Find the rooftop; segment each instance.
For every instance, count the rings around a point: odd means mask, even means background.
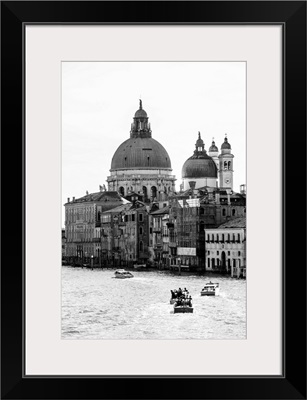
[[[149,214],[153,215],[168,214],[169,212],[169,206],[166,206],[162,208],[152,212]]]
[[[219,226],[218,228],[220,229],[220,228],[224,229],[229,228],[246,228],[246,217],[239,217],[241,218],[236,218],[220,225]]]
[[[73,199],[66,203],[64,204],[66,205],[74,203],[91,202],[99,202],[106,201],[104,202],[111,201],[115,202],[118,201],[123,202],[122,198],[117,191],[98,191],[100,192],[91,193],[77,199]]]

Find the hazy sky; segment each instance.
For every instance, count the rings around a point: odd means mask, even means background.
[[[62,62],[62,201],[64,205],[68,197],[81,197],[87,193],[99,191],[99,185],[106,184],[113,154],[121,143],[130,137],[130,127],[135,112],[139,107],[139,97],[151,123],[152,137],[162,144],[170,156],[173,172],[177,179],[176,187],[178,191],[181,180],[181,170],[184,163],[193,153],[199,130],[208,152],[213,136],[219,150],[226,134],[234,155],[234,190],[239,192],[239,185],[246,182],[246,75],[244,62]]]

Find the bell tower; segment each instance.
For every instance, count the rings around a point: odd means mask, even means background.
[[[231,152],[231,146],[229,142],[228,143],[227,135],[225,135],[224,143],[222,144],[221,149],[221,153],[218,157],[219,161],[219,185],[221,189],[233,189],[233,160],[234,156]]]

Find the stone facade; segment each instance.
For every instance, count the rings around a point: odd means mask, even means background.
[[[206,229],[205,235],[206,241],[206,270],[211,271],[220,271],[230,273],[232,276],[243,275],[242,269],[246,269],[246,218],[239,218],[222,225],[215,229]]]
[[[79,262],[88,261],[92,256],[99,259],[101,250],[101,227],[100,216],[103,211],[113,208],[123,203],[123,199],[117,192],[101,191],[102,192],[92,193],[77,199],[73,198],[71,201],[69,198],[65,206],[65,223],[66,247],[66,257],[76,258]]]
[[[143,202],[137,201],[127,204],[102,213],[101,216],[102,235],[101,239],[102,253],[102,265],[111,265],[115,267],[132,266],[136,263],[147,263],[149,256],[149,222],[148,209]]]

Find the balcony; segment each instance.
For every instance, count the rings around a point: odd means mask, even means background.
[[[153,228],[153,233],[161,233],[161,228]]]

